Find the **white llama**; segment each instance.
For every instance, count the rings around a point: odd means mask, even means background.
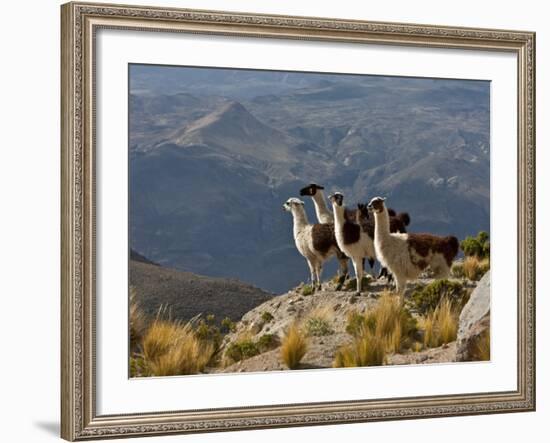
[[[449,275],[451,265],[458,252],[459,243],[457,238],[453,236],[442,237],[430,234],[396,233],[390,233],[390,218],[383,197],[374,197],[367,206],[374,211],[375,223],[375,238],[374,243],[377,256],[383,266],[387,267],[393,275],[396,281],[396,289],[398,294],[402,295],[406,287],[407,281],[416,279],[420,274],[424,270],[429,266],[438,278],[443,278]]]

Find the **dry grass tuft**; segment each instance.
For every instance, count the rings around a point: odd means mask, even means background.
[[[488,258],[481,259],[475,256],[469,256],[465,258],[463,265],[463,270],[464,276],[470,280],[476,281],[481,279],[486,272],[490,269],[490,262]]]
[[[132,347],[135,347],[142,338],[145,332],[147,325],[147,318],[145,314],[141,308],[137,299],[136,289],[130,286],[129,307],[130,340]]]
[[[213,344],[198,339],[193,329],[191,322],[186,323],[174,322],[167,320],[163,320],[157,317],[147,331],[143,339],[143,358],[150,375],[159,376],[182,375],[195,374],[201,372],[210,360],[214,352]]]
[[[444,298],[435,310],[420,321],[421,327],[424,331],[424,346],[429,347],[438,347],[442,345],[456,340],[457,335],[459,314],[457,310],[449,299]]]
[[[383,365],[385,361],[385,350],[386,346],[385,341],[368,330],[365,330],[361,335],[355,338],[352,344],[344,346],[337,351],[333,364],[334,368],[345,367],[376,366]]]
[[[300,330],[297,324],[294,324],[290,326],[283,339],[281,347],[281,357],[283,361],[289,369],[296,369],[300,363],[307,350],[308,345],[307,340]]]
[[[475,341],[472,348],[471,356],[473,361],[489,361],[491,356],[490,347],[490,333],[488,329],[482,333]]]
[[[384,364],[386,353],[397,353],[405,346],[406,342],[412,342],[409,338],[416,330],[416,321],[404,307],[400,297],[392,295],[389,291],[385,291],[380,298],[376,307],[363,315],[352,311],[348,316],[346,331],[354,337],[353,343],[339,349],[332,364],[335,367],[375,366]]]

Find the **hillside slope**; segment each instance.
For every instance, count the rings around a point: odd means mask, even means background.
[[[260,289],[236,280],[207,277],[195,274],[162,267],[157,265],[131,260],[130,265],[130,283],[136,290],[137,301],[145,313],[151,317],[155,315],[161,306],[167,306],[170,310],[172,319],[187,320],[199,314],[213,314],[220,319],[228,317],[234,320],[240,319],[242,315],[260,304],[272,298],[273,295],[265,292]]]

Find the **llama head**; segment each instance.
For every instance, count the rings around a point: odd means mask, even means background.
[[[322,190],[325,188],[321,186],[313,183],[305,187],[300,190],[300,195],[303,196],[312,196],[316,195],[317,191],[318,190]]]
[[[376,213],[384,212],[385,206],[384,202],[386,199],[382,197],[374,197],[370,202],[367,207],[367,208],[371,209]]]
[[[304,204],[304,202],[297,198],[292,197],[287,200],[283,205],[283,209],[289,212],[292,212],[294,208],[295,209],[299,208],[303,208]]]
[[[370,210],[367,204],[362,203],[358,203],[357,208],[358,213],[359,217],[365,219],[369,219],[370,215]]]
[[[334,207],[343,207],[343,202],[344,198],[343,194],[339,192],[336,192],[329,196],[329,199]]]

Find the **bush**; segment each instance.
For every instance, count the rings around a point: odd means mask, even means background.
[[[143,339],[143,360],[148,373],[155,376],[184,375],[195,374],[201,372],[210,360],[214,352],[214,348],[212,344],[199,339],[193,330],[191,323],[172,322],[168,320],[161,320],[157,318],[148,329]]]
[[[305,284],[302,288],[302,295],[307,296],[312,295],[315,291],[313,286],[311,285]]]
[[[261,316],[262,320],[266,323],[269,323],[274,318],[272,314],[270,312],[264,311]]]
[[[364,330],[369,330],[374,332],[376,324],[374,316],[370,315],[363,315],[355,311],[353,311],[348,314],[346,329],[345,327],[347,333],[355,337],[359,336]]]
[[[455,282],[444,279],[442,280],[436,280],[429,284],[423,287],[421,286],[417,287],[411,296],[409,302],[412,306],[412,308],[422,314],[426,314],[436,309],[443,298],[447,298],[456,303],[462,306],[465,302],[469,292],[465,290],[460,282]]]
[[[468,256],[464,261],[463,268],[464,272],[464,276],[469,279],[475,281],[480,280],[483,276],[490,268],[489,258],[481,259],[475,256]]]
[[[148,376],[150,375],[145,361],[143,357],[137,355],[130,358],[130,377]]]
[[[258,340],[257,344],[261,351],[262,352],[272,349],[278,345],[278,341],[276,336],[273,334],[263,334]]]
[[[220,329],[216,325],[211,322],[215,321],[214,315],[209,315],[206,317],[206,321],[202,319],[198,320],[195,329],[195,333],[198,339],[203,341],[212,343],[215,349],[217,350],[221,344],[222,339],[222,335]]]
[[[306,320],[305,328],[309,336],[324,336],[333,334],[334,332],[329,323],[325,318],[319,317],[311,317]]]
[[[480,259],[489,258],[490,254],[490,246],[489,237],[488,232],[482,231],[478,233],[477,237],[468,236],[460,243],[460,247],[466,256],[474,256]]]
[[[243,339],[243,340],[235,342],[230,345],[226,351],[225,355],[233,362],[237,362],[242,360],[247,359],[259,354],[260,350],[256,343],[251,340],[247,339]]]
[[[352,344],[344,346],[337,351],[333,364],[334,368],[345,367],[378,366],[384,364],[385,360],[385,345],[384,340],[369,331],[365,331],[364,333],[354,339]]]
[[[221,325],[221,331],[226,333],[231,332],[235,332],[236,330],[236,324],[229,317],[225,317],[221,322],[220,327]]]
[[[464,269],[464,262],[462,261],[457,261],[452,264],[450,272],[451,276],[455,278],[465,278]]]
[[[283,339],[281,347],[281,357],[283,361],[289,369],[297,369],[306,352],[308,347],[306,338],[303,335],[296,324],[292,324],[289,328]]]
[[[354,279],[350,279],[346,284],[344,288],[345,291],[356,291],[357,289],[357,280],[355,277]],[[362,290],[364,290],[368,287],[370,280],[369,276],[364,276],[362,279]]]

